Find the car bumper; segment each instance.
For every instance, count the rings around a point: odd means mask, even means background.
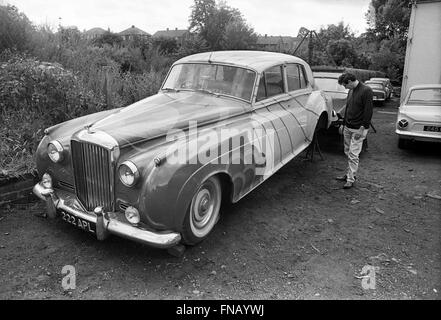
[[[64,212],[83,220],[95,224],[96,228],[95,234],[98,240],[103,240],[107,238],[110,233],[154,247],[161,248],[169,248],[178,244],[181,240],[181,234],[174,232],[157,232],[145,229],[135,226],[123,221],[119,218],[119,214],[110,212],[104,212],[97,214],[86,211],[79,202],[71,193],[60,190],[45,189],[40,182],[33,187],[33,192],[37,197],[46,202],[48,217],[53,218],[57,217],[60,212]]]
[[[409,131],[405,131],[396,129],[395,132],[400,138],[405,139],[417,141],[434,142],[441,142],[441,135],[433,133],[427,132],[422,133],[420,132],[417,133]]]

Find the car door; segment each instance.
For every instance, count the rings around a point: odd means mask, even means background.
[[[290,133],[293,146],[292,152],[295,156],[302,151],[309,143],[312,137],[311,126],[310,124],[314,121],[314,114],[308,107],[308,103],[312,90],[308,82],[305,71],[302,65],[293,63],[285,66],[286,79],[287,83],[287,94],[289,98],[281,103],[281,107],[288,112],[284,118]]]
[[[289,126],[291,125],[286,119],[289,112],[281,104],[290,99],[286,92],[286,87],[283,64],[266,69],[260,76],[259,84],[254,107],[254,117],[264,128],[267,134],[274,133],[273,145],[272,147],[274,164],[273,162],[274,171],[285,163],[286,159],[292,155],[293,146],[292,137]]]

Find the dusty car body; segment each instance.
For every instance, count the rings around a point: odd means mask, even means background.
[[[315,85],[317,89],[324,91],[331,99],[334,112],[336,118],[333,119],[333,125],[338,126],[340,125],[345,114],[345,110],[347,99],[348,93],[348,89],[338,83],[338,79],[341,73],[331,72],[314,72],[313,73]]]
[[[372,88],[373,94],[373,101],[376,102],[382,102],[386,101],[388,95],[388,91],[387,90],[382,82],[374,81],[373,81],[370,80],[365,82],[366,85]]]
[[[396,133],[398,136],[398,147],[402,149],[408,147],[410,142],[415,141],[441,142],[441,84],[426,84],[424,85],[417,85],[409,88],[408,93],[399,108],[396,125]]]
[[[237,202],[310,145],[316,131],[330,126],[331,106],[320,91],[312,90],[313,78],[309,65],[302,60],[293,56],[275,53],[252,51],[224,51],[195,54],[181,59],[173,64],[159,92],[128,107],[97,113],[62,123],[47,129],[37,151],[37,168],[42,180],[34,188],[34,193],[46,202],[48,217],[58,216],[103,240],[111,233],[155,247],[168,248],[181,243],[193,245],[206,238],[218,220],[221,201]]]

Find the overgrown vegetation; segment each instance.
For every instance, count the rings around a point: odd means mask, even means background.
[[[256,49],[258,36],[237,9],[228,6],[225,1],[205,0],[194,0],[189,22],[189,34],[182,42],[172,38],[136,38],[126,41],[110,31],[95,39],[88,39],[76,28],[60,28],[55,32],[46,26],[36,26],[14,6],[0,6],[0,176],[20,175],[34,170],[33,155],[46,127],[76,117],[103,110],[124,106],[156,93],[170,65],[179,58],[194,53],[211,50]],[[367,33],[357,37],[342,23],[319,30],[320,46],[315,44],[310,64],[322,65],[331,63],[338,66],[385,71],[392,79],[400,79],[404,62],[405,45],[410,11],[407,0],[372,0],[372,7],[367,17],[370,27]],[[297,54],[307,61],[311,53],[305,45]]]

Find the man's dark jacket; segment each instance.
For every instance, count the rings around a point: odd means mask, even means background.
[[[365,129],[369,129],[373,111],[373,91],[369,86],[365,85],[359,81],[359,84],[353,89],[349,91],[348,96],[346,108],[345,112],[344,125],[352,129],[359,129],[363,125]]]

